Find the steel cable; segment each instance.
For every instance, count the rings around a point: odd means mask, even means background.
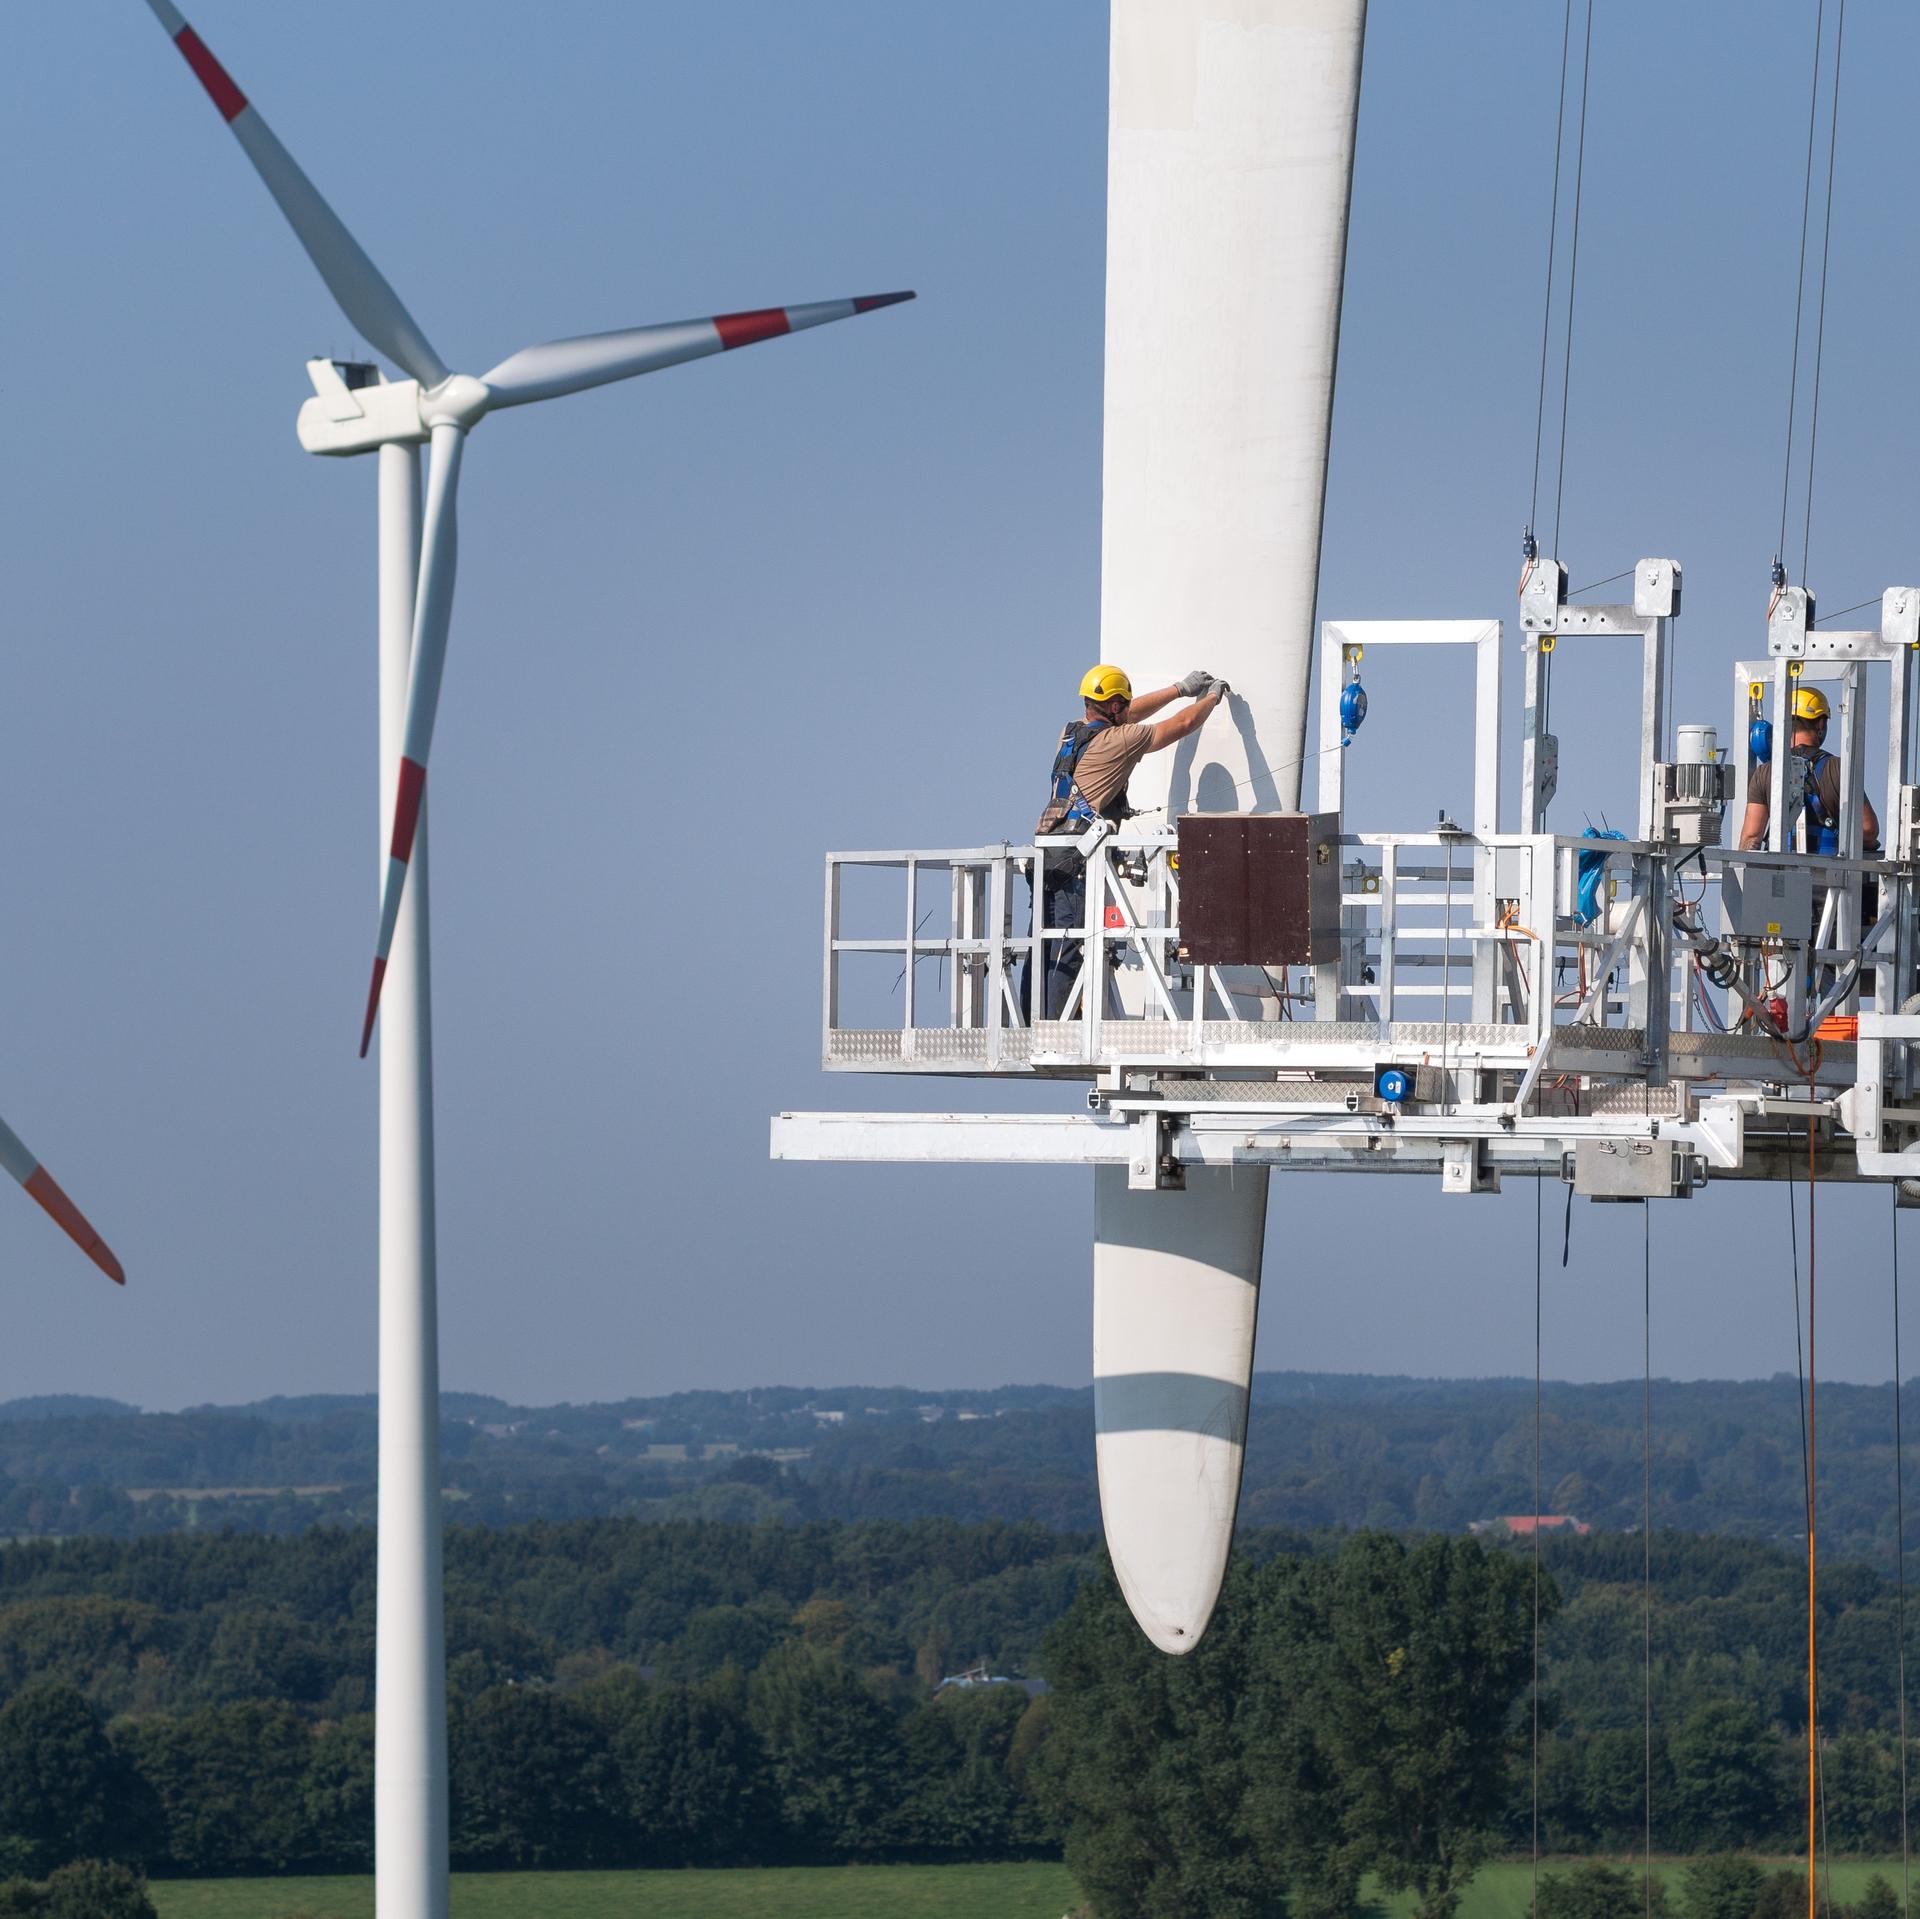
[[[1902,1914],[1911,1911],[1906,1658],[1906,1580],[1904,1534],[1904,1453],[1901,1398],[1902,1386],[1899,1284],[1899,1191],[1896,1185],[1892,1195],[1892,1263],[1896,1520],[1898,1736],[1900,1755],[1902,1865],[1903,1869]]]
[[[1810,414],[1801,579],[1804,585],[1808,576],[1824,340],[1824,323],[1827,298],[1838,117],[1838,104],[1844,36],[1846,0],[1839,0],[1836,21],[1836,44],[1832,75],[1829,120],[1829,146],[1822,244],[1820,287],[1816,326],[1816,346]]]
[[[1543,1257],[1543,1176],[1536,1173],[1535,1263],[1534,1286],[1535,1321],[1533,1507],[1532,1549],[1533,1603],[1532,1646],[1533,1672],[1532,1695],[1532,1879],[1531,1910],[1537,1919],[1540,1847],[1540,1761],[1541,1573],[1540,1518],[1542,1503],[1542,1279]]]
[[[1785,538],[1792,465],[1798,367],[1803,314],[1806,244],[1810,213],[1812,174],[1821,60],[1824,41],[1824,0],[1819,0],[1816,15],[1816,29],[1809,111],[1798,266],[1785,451],[1783,459],[1782,494],[1776,556],[1783,563],[1786,551]]]
[[[1532,480],[1527,525],[1529,539],[1537,519],[1539,477],[1543,439],[1545,398],[1557,244],[1557,227],[1572,0],[1565,0],[1550,214],[1549,247],[1543,309]]]
[[[1810,1107],[1814,1092],[1813,1077],[1809,1070],[1808,1165],[1807,1358],[1807,1579],[1808,1821],[1808,1919],[1816,1919],[1818,1883],[1815,1839],[1817,1817],[1821,1813],[1817,1716],[1817,1384],[1816,1321],[1816,1122]]]
[[[1643,1885],[1646,1919],[1652,1919],[1651,1841],[1653,1814],[1651,1609],[1651,1460],[1652,1438],[1651,1399],[1651,1202],[1643,1200],[1643,1594],[1643,1794],[1644,1798]]]
[[[1583,194],[1584,154],[1590,71],[1591,35],[1593,3],[1587,0],[1583,49],[1583,63],[1569,262],[1569,279],[1554,523],[1554,554],[1557,559],[1561,549],[1561,523],[1577,281],[1577,268]]]

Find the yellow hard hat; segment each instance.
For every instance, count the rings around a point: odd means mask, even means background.
[[[1116,698],[1132,700],[1131,682],[1126,673],[1114,666],[1102,664],[1091,669],[1083,676],[1079,690],[1083,699],[1100,705]]]
[[[1791,713],[1796,720],[1814,722],[1828,720],[1830,713],[1830,706],[1826,697],[1814,687],[1802,687],[1795,690],[1791,702]]]

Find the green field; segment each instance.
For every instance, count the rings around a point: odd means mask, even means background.
[[[1460,1919],[1527,1919],[1531,1909],[1532,1868],[1529,1862],[1501,1862],[1482,1868],[1463,1899]],[[1830,1896],[1835,1905],[1851,1905],[1858,1899],[1870,1876],[1878,1870],[1899,1893],[1901,1886],[1901,1862],[1897,1857],[1889,1860],[1836,1860],[1826,1874]],[[1656,1856],[1652,1868],[1677,1903],[1688,1859]],[[1372,1910],[1400,1919],[1408,1919],[1415,1902],[1410,1894],[1380,1901]],[[1804,1856],[1764,1858],[1759,1862],[1769,1869],[1804,1871]],[[1544,1860],[1542,1873],[1570,1871],[1584,1860]],[[1606,1857],[1602,1863],[1633,1872],[1640,1866],[1638,1858]]]
[[[454,1919],[694,1919],[893,1919],[1060,1919],[1080,1903],[1073,1881],[1060,1864],[841,1867],[699,1871],[465,1874],[453,1878],[451,1908]],[[150,1893],[163,1919],[373,1919],[373,1887],[369,1877],[154,1882]]]
[[[1081,1903],[1075,1884],[1063,1865],[1028,1864],[761,1869],[718,1871],[455,1875],[451,1900],[455,1919],[705,1919],[762,1919],[771,1912],[788,1919],[1059,1919]],[[373,1883],[366,1877],[155,1882],[151,1896],[164,1919],[373,1919]],[[1521,1862],[1490,1865],[1479,1874],[1463,1901],[1461,1919],[1528,1919],[1532,1868]],[[1874,1870],[1900,1890],[1901,1866],[1898,1859],[1836,1861],[1829,1875],[1834,1903],[1854,1904]],[[1655,1858],[1655,1871],[1677,1895],[1686,1860]],[[1373,1905],[1373,1914],[1408,1919],[1414,1900],[1405,1894]],[[1762,1863],[1799,1870],[1802,1862],[1783,1858]],[[1579,1861],[1547,1861],[1542,1870],[1565,1870]],[[1637,1860],[1608,1859],[1631,1870]]]

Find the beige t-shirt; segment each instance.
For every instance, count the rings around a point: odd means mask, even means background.
[[[1149,724],[1128,722],[1103,728],[1084,748],[1075,772],[1074,785],[1096,813],[1103,812],[1118,796],[1123,795],[1132,771],[1149,749],[1152,730]]]

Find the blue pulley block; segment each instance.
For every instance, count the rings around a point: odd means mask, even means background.
[[[1749,733],[1749,757],[1756,764],[1771,764],[1773,749],[1773,725],[1769,719],[1757,718],[1750,722]]]

